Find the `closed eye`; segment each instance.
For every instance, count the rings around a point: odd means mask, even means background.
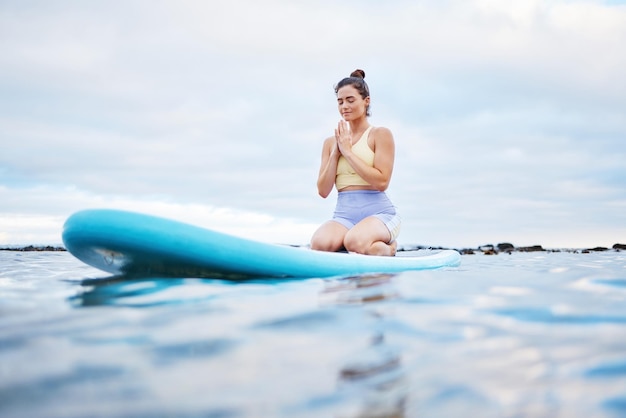
[[[349,103],[354,103],[356,99],[355,97],[351,96],[345,99],[339,99],[337,100],[339,105],[343,104],[344,100],[348,102]]]

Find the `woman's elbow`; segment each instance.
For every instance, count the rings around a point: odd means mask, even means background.
[[[382,192],[386,191],[389,185],[389,181],[387,180],[383,181],[378,182],[372,186],[376,189],[376,190]]]
[[[329,196],[332,189],[333,188],[327,188],[318,186],[318,195],[325,199],[326,198]]]

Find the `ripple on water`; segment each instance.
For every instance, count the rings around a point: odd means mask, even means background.
[[[597,284],[613,287],[622,288],[626,288],[626,279],[596,279],[592,281]]]
[[[490,310],[492,313],[513,318],[517,320],[528,322],[535,322],[549,324],[595,325],[598,324],[622,324],[626,323],[626,315],[610,315],[592,314],[588,313],[584,314],[561,312],[557,309],[534,307],[522,308],[507,308]]]
[[[612,397],[604,401],[601,405],[606,409],[607,409],[616,413],[618,417],[622,417],[626,416],[626,396],[618,396],[616,397]]]
[[[587,369],[584,375],[590,378],[603,378],[622,377],[626,377],[626,358],[621,360],[606,362]]]

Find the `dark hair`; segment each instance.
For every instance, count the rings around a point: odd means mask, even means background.
[[[359,93],[363,99],[370,97],[369,88],[367,84],[364,79],[365,77],[365,73],[362,69],[357,69],[350,74],[350,76],[343,79],[333,87],[337,94],[339,89],[345,86],[353,86]],[[366,116],[371,116],[370,111],[370,106],[368,105],[366,109]]]

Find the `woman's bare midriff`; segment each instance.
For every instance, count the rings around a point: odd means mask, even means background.
[[[347,186],[337,191],[341,192],[345,191],[349,191],[366,190],[376,191],[378,190],[370,186]]]

